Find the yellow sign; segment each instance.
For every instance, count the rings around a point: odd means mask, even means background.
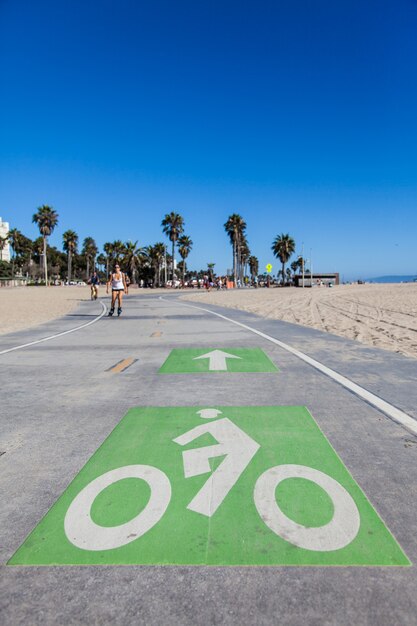
[[[267,272],[270,273],[272,269],[272,265],[271,264],[267,264],[266,267]]]

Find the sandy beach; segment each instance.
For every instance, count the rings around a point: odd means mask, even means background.
[[[201,303],[207,303],[244,310],[266,318],[282,320],[314,328],[359,341],[365,344],[392,351],[411,357],[417,358],[417,284],[411,283],[387,284],[340,285],[333,288],[319,287],[311,289],[292,288],[250,289],[223,291],[200,292],[187,295],[186,299]]]
[[[69,313],[76,308],[80,300],[90,299],[90,287],[62,286],[57,287],[26,287],[0,288],[0,335],[36,326]]]
[[[311,289],[292,288],[248,289],[206,292],[202,290],[187,292],[181,298],[200,303],[210,303],[251,312],[266,318],[282,320],[311,327],[359,341],[365,344],[393,351],[417,359],[417,284],[366,284],[362,285],[342,285],[331,288],[320,287]],[[33,327],[71,312],[76,308],[79,302],[90,298],[90,287],[20,287],[0,289],[0,335],[19,330]],[[147,295],[170,292],[163,290],[147,290],[133,289],[131,293]],[[100,296],[105,295],[105,289],[101,288]]]
[[[53,287],[28,287],[0,288],[0,335],[26,329],[66,315],[76,309],[81,300],[90,300],[90,286],[55,286]],[[152,291],[131,287],[129,291],[136,294],[165,293],[167,291],[156,289]],[[99,297],[106,296],[106,287],[102,285],[99,289]]]

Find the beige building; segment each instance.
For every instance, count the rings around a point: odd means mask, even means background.
[[[9,223],[7,222],[3,222],[2,218],[0,216],[0,237],[4,237],[8,236],[9,230]],[[5,247],[0,252],[0,258],[5,261],[10,261],[10,246],[8,242],[6,242]]]

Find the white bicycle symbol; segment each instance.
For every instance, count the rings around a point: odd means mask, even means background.
[[[354,500],[341,484],[323,472],[303,465],[283,464],[271,468],[262,473],[256,481],[253,493],[254,502],[261,519],[274,533],[295,546],[314,551],[326,552],[343,548],[353,541],[360,529],[360,515]],[[110,550],[126,545],[142,536],[157,524],[168,508],[171,498],[171,484],[166,474],[156,467],[145,465],[128,465],[106,472],[88,484],[73,500],[67,511],[64,522],[65,533],[70,542],[80,549],[93,551]],[[173,440],[177,445],[184,446],[206,433],[212,435],[218,443],[214,445],[183,451],[184,478],[196,476],[211,472],[209,459],[221,456],[226,456],[188,505],[187,509],[208,517],[213,516],[261,446],[226,417],[218,418],[221,412],[215,409],[204,409],[198,412],[202,419],[209,420]],[[307,527],[297,523],[285,515],[276,501],[275,492],[278,485],[287,478],[304,478],[318,485],[327,493],[333,504],[333,517],[328,523],[318,527]],[[109,486],[125,478],[139,478],[148,484],[151,494],[147,505],[137,516],[125,523],[111,527],[104,527],[97,524],[91,519],[91,508],[98,495]]]

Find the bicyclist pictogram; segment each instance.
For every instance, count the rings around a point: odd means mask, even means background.
[[[12,558],[10,564],[108,564],[317,565],[408,565],[407,558],[320,430],[305,407],[150,407],[131,409]]]

